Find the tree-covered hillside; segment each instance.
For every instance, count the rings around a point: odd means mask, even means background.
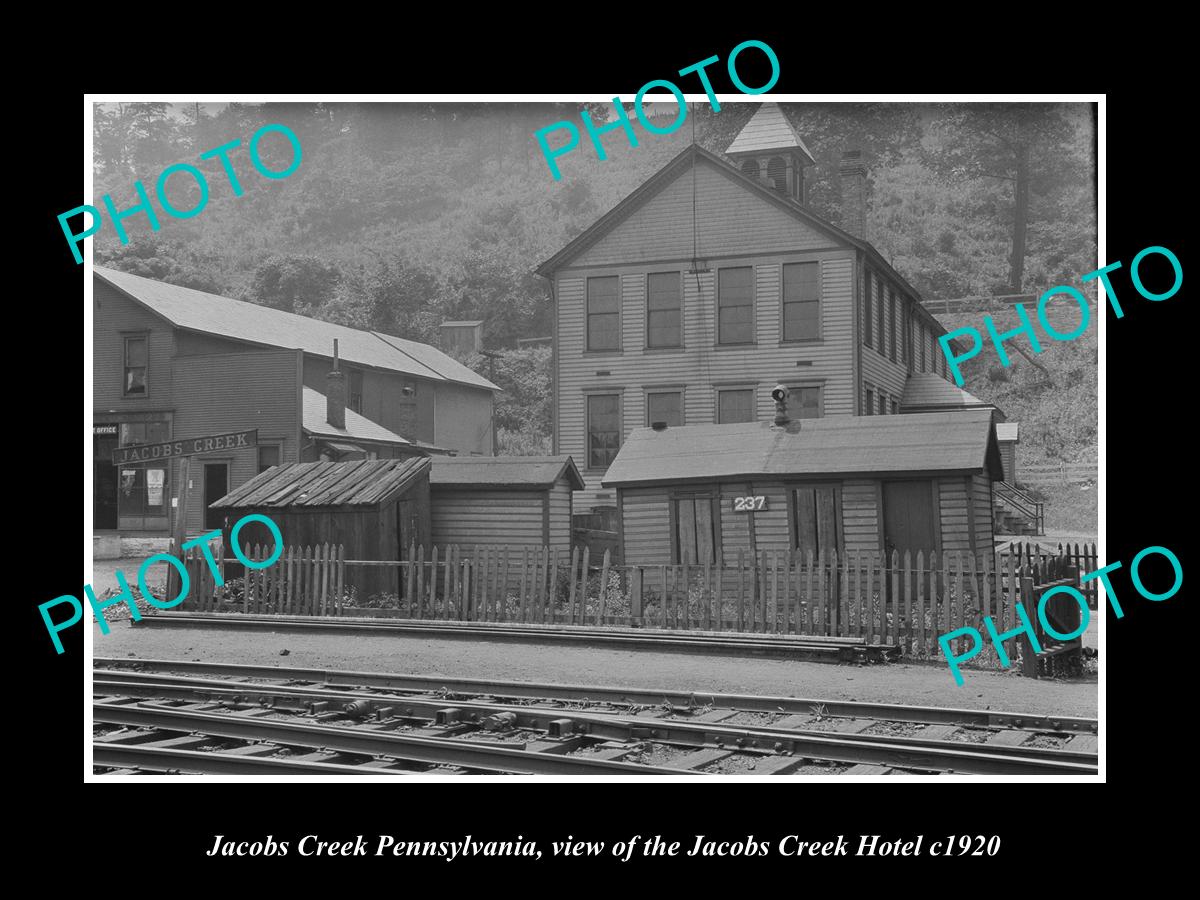
[[[132,181],[139,178],[151,192],[160,171],[175,162],[197,164],[207,175],[211,191],[207,209],[189,220],[164,217],[156,234],[142,215],[126,220],[131,243],[121,247],[110,225],[96,237],[96,261],[142,275],[310,315],[433,342],[442,319],[483,319],[488,349],[514,349],[518,339],[551,333],[548,285],[532,271],[676,155],[692,141],[722,153],[758,105],[726,102],[719,113],[697,103],[683,127],[667,137],[638,130],[639,147],[629,147],[619,130],[604,136],[608,160],[598,161],[584,133],[580,147],[559,159],[563,180],[553,180],[532,133],[560,119],[578,119],[578,107],[566,104],[229,104],[221,106],[147,103],[98,106],[95,119],[96,204],[108,192],[119,210],[136,204]],[[929,299],[1035,290],[1068,282],[1095,268],[1094,154],[1092,108],[1041,104],[972,106],[825,104],[784,107],[818,163],[808,172],[809,202],[817,213],[836,222],[840,212],[839,160],[844,149],[860,148],[871,172],[867,238]],[[549,428],[547,354],[526,351],[497,366],[497,377],[510,395],[499,422],[509,449],[535,452],[545,447]],[[287,179],[269,181],[252,170],[245,148],[252,134],[266,123],[284,123],[298,135],[304,152],[301,167]],[[243,145],[230,154],[246,193],[235,198],[217,160],[199,161],[200,153],[239,138]],[[170,202],[185,210],[198,201],[191,180],[181,173],[169,181]],[[263,140],[264,155],[283,169],[291,151],[277,133]],[[1081,375],[1094,396],[1095,371]]]

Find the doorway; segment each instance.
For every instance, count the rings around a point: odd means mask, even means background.
[[[911,552],[914,562],[917,552],[923,552],[927,560],[930,553],[937,549],[937,536],[932,482],[927,480],[883,482],[884,548],[890,561],[892,550],[898,551],[902,561],[905,551]]]
[[[94,440],[93,463],[93,530],[116,530],[118,526],[118,485],[117,470],[112,461],[113,450],[117,447],[116,426],[112,425],[113,435],[95,435]]]
[[[228,463],[204,463],[204,526],[207,531],[222,528],[225,514],[222,510],[211,508],[211,504],[225,495],[229,492],[228,469]]]

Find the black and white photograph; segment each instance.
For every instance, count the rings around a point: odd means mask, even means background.
[[[989,99],[809,97],[761,91],[749,75],[718,98],[682,78],[615,101],[473,97],[360,99],[88,97],[91,176],[86,204],[61,216],[63,261],[86,279],[89,350],[88,588],[40,606],[48,646],[82,629],[90,660],[89,781],[662,779],[889,783],[925,779],[1101,781],[1104,559],[1102,555],[1100,325],[1114,300],[1101,253],[1101,94]],[[1169,298],[1179,261],[1167,247],[1124,260],[1144,298]],[[1157,546],[1141,564],[1148,593],[1169,594],[1174,556]],[[1122,281],[1124,304],[1144,302]]]

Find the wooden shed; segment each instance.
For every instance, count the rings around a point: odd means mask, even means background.
[[[429,458],[393,459],[298,463],[272,467],[210,505],[210,509],[224,511],[223,539],[229,547],[230,529],[242,517],[253,512],[269,517],[280,529],[286,547],[303,547],[327,543],[344,545],[346,560],[403,560],[410,545],[430,545]],[[399,567],[350,567],[346,578],[364,597],[381,592],[398,593]],[[273,544],[266,526],[256,522],[241,528],[238,544]]]
[[[607,473],[603,486],[616,488],[624,559],[627,564],[671,565],[686,562],[737,564],[739,552],[807,550],[880,552],[894,550],[988,553],[993,549],[991,480],[1000,478],[1000,458],[990,409],[873,417],[842,416],[794,421],[782,427],[760,422],[637,430],[631,434]]]
[[[479,546],[543,546],[570,551],[572,528],[572,492],[584,488],[584,482],[572,458],[566,455],[542,457],[434,457],[429,478],[432,507],[432,539],[436,546],[458,545],[461,549]]]
[[[1013,485],[1017,484],[1018,473],[1017,466],[1017,445],[1019,441],[1019,423],[1013,422],[1001,422],[996,424],[996,433],[1002,462],[1003,480]]]

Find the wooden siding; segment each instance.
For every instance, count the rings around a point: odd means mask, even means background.
[[[994,545],[992,499],[992,490],[991,481],[986,473],[977,473],[972,476],[973,500],[973,510],[975,525],[975,542],[977,551],[986,551],[991,549]]]
[[[880,534],[879,481],[867,479],[845,480],[842,486],[843,546],[848,551],[852,550],[875,554],[881,548]]]
[[[344,370],[351,369],[363,372],[363,400],[362,415],[396,434],[411,440],[434,442],[434,383],[410,376],[348,365],[343,362],[340,367]],[[324,395],[327,390],[327,375],[332,369],[332,360],[306,355],[304,362],[304,385]],[[414,389],[413,394],[407,396],[402,392],[406,384]],[[346,376],[347,402],[351,380]]]
[[[281,443],[281,463],[299,462],[299,406],[300,350],[268,350],[262,349],[252,354],[243,353],[177,357],[171,363],[172,378],[183,394],[176,408],[171,438],[179,439],[257,427],[261,443]],[[190,536],[203,533],[204,462],[228,462],[228,488],[237,487],[257,474],[257,450],[253,448],[237,451],[227,450],[191,457],[185,530]],[[170,496],[177,496],[179,461],[173,462]]]
[[[469,454],[492,455],[492,422],[493,406],[492,393],[456,384],[438,383],[433,386],[434,409],[432,442],[437,446]]]
[[[823,254],[803,253],[745,258],[708,258],[710,272],[688,275],[689,261],[681,260],[622,267],[621,350],[614,352],[585,352],[585,278],[613,272],[601,269],[565,270],[556,281],[558,336],[558,441],[554,452],[572,455],[582,462],[587,489],[577,505],[585,508],[600,489],[602,472],[586,471],[586,396],[590,391],[622,394],[622,438],[646,424],[644,393],[651,388],[684,390],[684,424],[715,423],[717,391],[719,387],[745,387],[755,390],[757,418],[766,420],[775,414],[769,391],[780,380],[823,385],[824,415],[855,413],[852,290],[853,252],[831,251]],[[799,343],[781,342],[780,271],[786,261],[820,261],[822,293],[822,341]],[[756,345],[716,346],[716,271],[723,266],[755,266]],[[683,272],[683,347],[678,350],[645,349],[645,285],[648,272],[674,270]]]
[[[735,174],[724,171],[707,160],[696,160],[696,251],[700,259],[732,254],[754,254],[837,247],[837,242],[831,235],[796,218],[738,182]],[[688,168],[571,262],[572,267],[634,263],[668,259],[690,259],[693,255],[693,204],[692,169]]]
[[[1002,480],[1014,485],[1017,480],[1016,455],[1016,441],[999,441],[998,444],[1002,466]]]
[[[627,565],[668,565],[672,563],[668,494],[665,489],[630,489],[622,491],[622,509],[623,559]]]
[[[938,485],[942,551],[950,553],[958,551],[967,552],[972,550],[971,542],[970,503],[965,479],[959,476],[937,478]]]
[[[171,360],[174,349],[173,329],[166,321],[128,298],[116,289],[98,279],[93,279],[94,326],[93,331],[93,403],[96,411],[107,413],[112,409],[118,413],[170,409],[174,404]],[[148,332],[147,395],[129,398],[123,397],[124,357],[124,336],[126,332]]]
[[[514,491],[484,491],[440,488],[434,485],[431,489],[432,505],[432,541],[437,547],[456,545],[462,548],[490,545],[527,546],[543,546],[545,525],[544,510],[544,490]]]
[[[548,500],[549,510],[549,546],[569,552],[572,542],[572,493],[570,485],[564,480],[559,480],[549,492]]]
[[[725,566],[737,565],[739,549],[743,549],[748,556],[755,552],[751,525],[751,515],[733,511],[733,500],[737,497],[750,495],[754,492],[750,484],[743,483],[725,483],[720,485],[720,512],[722,561]]]

